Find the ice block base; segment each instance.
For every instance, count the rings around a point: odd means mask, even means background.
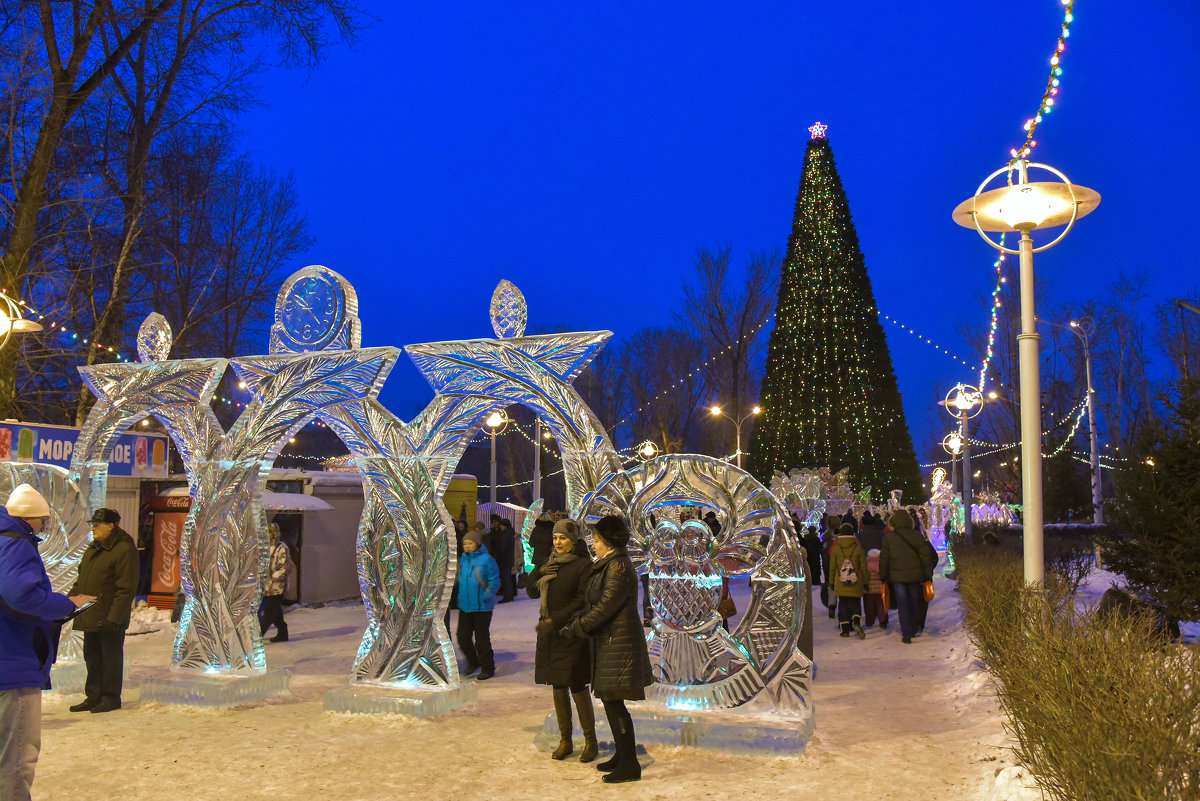
[[[229,676],[198,674],[174,674],[146,679],[141,683],[141,702],[146,703],[170,704],[214,708],[227,708],[260,702],[290,692],[290,671],[273,669],[260,674],[245,676]]]
[[[364,714],[399,714],[425,718],[441,714],[463,706],[474,705],[477,701],[477,683],[470,681],[451,688],[443,688],[416,686],[395,687],[355,684],[327,692],[324,697],[324,707],[326,711]]]
[[[813,715],[802,718],[732,710],[692,711],[684,714],[661,707],[644,706],[631,702],[628,707],[633,721],[637,742],[644,745],[649,744],[693,747],[735,754],[784,755],[798,755],[803,752],[814,731]],[[556,715],[551,711],[545,719],[543,728],[535,738],[535,745],[543,750],[551,751],[560,742]],[[598,703],[595,710],[598,741],[603,745],[612,746],[612,737],[602,708]],[[582,732],[576,727],[574,736],[577,742],[582,740]]]

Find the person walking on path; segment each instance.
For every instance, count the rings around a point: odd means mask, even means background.
[[[41,706],[43,689],[50,689],[50,670],[55,659],[61,622],[94,597],[89,595],[67,596],[54,592],[38,550],[39,536],[49,522],[50,510],[46,499],[29,484],[20,484],[13,490],[0,513],[0,799],[22,801],[29,799],[41,745]]]
[[[869,549],[866,558],[869,576],[869,585],[863,598],[864,614],[864,628],[871,628],[877,619],[882,630],[886,631],[889,623],[887,606],[884,602],[883,595],[883,584],[880,578],[879,569],[880,549]]]
[[[564,636],[591,639],[592,691],[602,701],[616,747],[616,754],[596,767],[605,774],[603,782],[616,783],[640,780],[641,767],[637,759],[635,735],[632,718],[625,705],[627,700],[645,700],[645,688],[654,682],[645,638],[638,613],[638,577],[626,550],[630,535],[627,522],[621,517],[610,515],[597,520],[594,531],[594,546],[598,559],[593,565],[585,594],[584,610],[559,632]]]
[[[932,578],[934,562],[922,536],[914,529],[911,516],[904,510],[896,510],[888,521],[890,530],[885,535],[880,557],[880,579],[890,583],[892,593],[896,599],[903,644],[910,644],[916,633],[919,611],[919,598],[923,596],[923,583]]]
[[[91,594],[97,597],[96,604],[75,617],[74,628],[83,632],[83,652],[87,673],[84,701],[69,707],[72,712],[89,711],[99,713],[120,709],[124,662],[123,647],[138,582],[139,561],[136,544],[130,535],[119,526],[120,516],[114,509],[98,508],[90,520],[94,539],[81,558],[77,579],[68,594]]]
[[[869,577],[865,553],[855,536],[854,527],[848,523],[841,526],[839,535],[830,552],[829,570],[837,600],[837,612],[841,637],[849,637],[852,630],[860,640],[866,637],[862,624],[862,598],[869,584]]]
[[[596,759],[598,748],[595,731],[594,705],[588,687],[590,668],[590,651],[587,639],[563,637],[559,632],[583,608],[584,596],[591,573],[592,561],[574,520],[564,518],[553,524],[551,553],[544,563],[534,568],[527,579],[526,590],[529,596],[540,601],[535,657],[535,683],[552,686],[554,707],[560,733],[560,742],[552,754],[552,759],[561,760],[573,752],[571,699],[575,702],[584,739],[580,761],[586,763]]]
[[[500,582],[500,574],[496,563],[482,543],[482,533],[474,531],[463,536],[463,551],[460,556],[456,581],[458,588],[458,604],[457,639],[467,665],[464,675],[470,675],[479,670],[478,680],[486,680],[495,676],[495,663],[490,634],[490,626]]]
[[[264,636],[268,628],[275,625],[276,635],[269,641],[276,642],[288,642],[288,628],[284,618],[283,607],[284,597],[288,584],[288,576],[291,558],[287,545],[279,539],[280,532],[277,524],[272,523],[268,525],[269,541],[269,564],[264,589],[263,611],[260,623],[260,636]]]

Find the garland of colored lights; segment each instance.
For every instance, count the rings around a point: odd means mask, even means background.
[[[911,334],[924,342],[932,346],[946,355],[966,366],[971,367],[970,363],[956,354],[944,347],[934,342],[927,337],[888,315],[880,310],[876,309],[876,313],[881,317],[905,331]]]
[[[1003,273],[1003,269],[1006,262],[1006,254],[1001,250],[994,264],[996,275],[996,281],[991,296],[992,302],[990,324],[984,360],[981,366],[977,385],[982,392],[986,387],[987,374],[995,352],[994,348],[1001,304],[1000,294],[1003,286],[1007,281]],[[1000,244],[1004,245],[1006,233],[1001,233]],[[996,381],[996,385],[1002,387],[1003,383]]]
[[[1024,144],[1019,148],[1010,149],[1011,158],[1010,165],[1018,160],[1027,158],[1037,143],[1034,138],[1037,126],[1041,123],[1043,117],[1051,112],[1059,92],[1062,73],[1061,62],[1065,51],[1066,41],[1070,34],[1070,25],[1073,21],[1073,0],[1061,0],[1064,10],[1064,17],[1054,51],[1050,59],[1050,72],[1037,114],[1026,121],[1024,125],[1026,136]]]

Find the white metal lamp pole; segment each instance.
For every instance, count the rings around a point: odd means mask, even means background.
[[[540,417],[535,418],[534,437],[534,459],[533,470],[534,472],[531,502],[541,497],[541,478],[540,459],[542,435],[542,423]]]
[[[1094,190],[1071,184],[1064,174],[1049,166],[1018,159],[985,178],[973,196],[954,209],[953,218],[960,225],[975,229],[990,245],[1008,253],[1018,253],[1020,262],[1021,333],[1017,337],[1019,350],[1024,564],[1024,581],[1040,588],[1044,585],[1044,568],[1040,383],[1034,295],[1033,254],[1054,246],[1070,231],[1077,219],[1089,213],[1098,206],[1101,197]],[[1029,233],[1036,228],[1056,227],[1066,224],[1065,230],[1049,243],[1035,248]],[[1015,251],[991,240],[987,232],[1020,231],[1019,249]],[[1054,173],[1062,182],[1029,182],[1027,172],[1032,166]],[[1008,186],[985,192],[984,187],[1001,174],[1006,174],[1010,182]],[[1016,183],[1011,182],[1015,171]]]
[[[713,416],[721,416],[734,422],[736,431],[736,450],[735,459],[736,466],[740,469],[742,465],[741,426],[748,419],[761,413],[761,408],[755,405],[750,412],[739,419],[736,419],[724,413],[719,405],[710,406],[710,411]]]
[[[1094,396],[1090,350],[1090,337],[1095,331],[1094,320],[1088,316],[1084,316],[1071,321],[1066,326],[1043,320],[1042,322],[1067,330],[1076,335],[1083,347],[1086,381],[1086,399],[1089,429],[1090,460],[1089,458],[1093,511],[1093,524],[1097,526],[1103,525],[1104,519],[1098,445],[1098,433],[1095,421]]]

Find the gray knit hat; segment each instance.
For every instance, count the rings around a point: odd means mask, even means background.
[[[569,518],[563,518],[554,523],[553,533],[563,535],[568,537],[574,541],[578,541],[580,534],[579,527],[575,521]]]
[[[482,532],[476,531],[471,531],[463,534],[463,541],[473,541],[477,547],[482,546]]]

